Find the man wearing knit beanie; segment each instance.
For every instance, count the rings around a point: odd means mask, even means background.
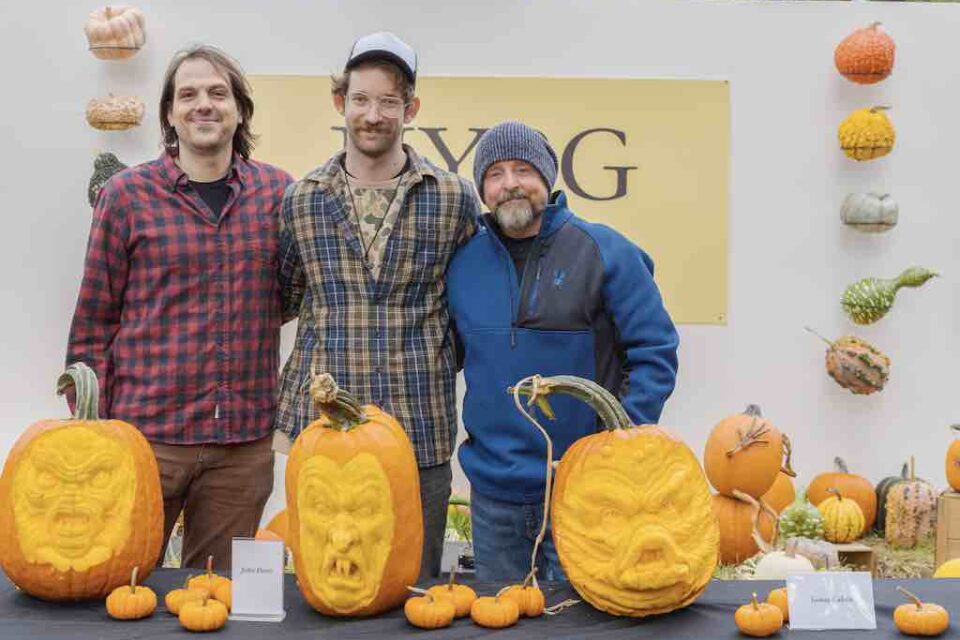
[[[477,579],[484,581],[519,581],[526,576],[544,517],[546,446],[543,436],[518,413],[505,389],[530,375],[573,375],[596,381],[619,398],[634,424],[656,424],[676,380],[678,336],[653,277],[653,262],[645,252],[614,229],[574,216],[562,191],[551,193],[558,173],[557,157],[546,137],[528,125],[511,120],[492,127],[477,142],[473,174],[482,200],[488,210],[476,235],[456,253],[447,271],[448,305],[457,330],[466,386],[462,417],[469,436],[459,450],[459,461],[471,485],[471,514]],[[552,401],[556,420],[544,420],[552,439],[554,460],[558,460],[574,441],[598,430],[597,417],[588,406],[568,398]],[[549,528],[534,560],[541,580],[564,579]],[[630,541],[633,523],[627,521],[619,531],[596,531],[598,537]],[[603,552],[613,558],[631,553],[611,543]],[[588,529],[613,527],[599,518],[583,525]]]

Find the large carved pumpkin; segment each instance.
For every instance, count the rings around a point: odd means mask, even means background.
[[[418,470],[413,450],[405,431],[395,419],[374,406],[361,406],[352,396],[338,388],[328,373],[314,378],[310,393],[322,415],[302,432],[291,449],[286,470],[286,492],[288,523],[286,542],[292,551],[300,590],[309,604],[322,613],[334,616],[369,616],[403,605],[408,586],[416,583],[420,569],[423,533]]]
[[[760,407],[751,404],[743,413],[727,417],[717,424],[708,437],[704,452],[704,469],[709,480],[720,494],[731,496],[737,490],[757,499],[770,490],[782,468],[787,475],[795,476],[790,464],[790,441],[768,420],[762,417]]]
[[[79,362],[69,367],[57,382],[60,394],[73,384],[77,393],[76,411],[71,419],[37,421],[19,437],[7,458],[0,481],[0,563],[10,580],[27,593],[49,600],[103,599],[116,587],[129,583],[132,571],[139,565],[142,577],[147,577],[160,556],[163,533],[163,503],[158,468],[151,446],[135,427],[117,420],[100,420],[98,414],[99,391],[95,372]]]
[[[516,387],[541,404],[552,393],[573,395],[594,407],[606,429],[578,440],[561,457],[552,494],[552,528],[559,559],[567,577],[578,593],[594,607],[612,614],[639,617],[667,612],[691,604],[704,590],[717,564],[719,531],[710,507],[710,493],[703,471],[691,450],[679,438],[656,426],[633,426],[624,409],[612,395],[594,382],[571,376],[540,378],[536,376],[522,380]]]
[[[811,482],[807,489],[807,496],[811,503],[818,506],[824,501],[833,496],[830,489],[836,489],[842,492],[843,498],[855,501],[861,508],[865,520],[864,531],[869,530],[875,521],[877,512],[877,497],[873,486],[866,478],[849,472],[846,464],[842,458],[834,457],[835,471],[822,473],[816,476]]]

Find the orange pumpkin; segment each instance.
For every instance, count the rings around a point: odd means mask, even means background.
[[[951,425],[951,428],[954,432],[956,437],[947,450],[945,465],[946,479],[951,488],[955,491],[960,492],[960,424]]]
[[[783,472],[791,476],[795,475],[790,465],[790,441],[770,422],[762,417],[759,407],[750,404],[744,413],[727,417],[714,427],[707,440],[704,452],[704,467],[707,477],[718,492],[723,495],[732,496],[735,489],[741,491],[755,498],[759,498],[773,487],[786,455],[786,461]]]
[[[206,571],[204,574],[190,578],[187,583],[189,588],[205,589],[212,595],[217,588],[225,582],[229,582],[229,578],[214,573],[213,568],[213,555],[207,557],[206,566]]]
[[[786,588],[779,588],[770,591],[767,598],[767,602],[777,607],[781,611],[784,623],[789,622],[789,615],[788,594]]]
[[[811,482],[807,489],[807,497],[812,504],[818,505],[833,495],[830,489],[836,489],[840,491],[844,498],[853,500],[859,505],[863,513],[865,521],[865,531],[870,530],[875,522],[877,511],[877,497],[873,485],[864,477],[849,473],[847,466],[842,458],[836,457],[834,461],[836,471],[818,474]]]
[[[506,628],[516,623],[519,617],[519,607],[515,600],[498,595],[494,596],[485,596],[477,598],[471,606],[471,619],[478,625],[489,628]]]
[[[873,84],[879,82],[889,76],[894,65],[895,55],[895,43],[888,34],[878,29],[881,23],[875,22],[867,27],[856,30],[841,41],[835,49],[834,58],[837,70],[847,79],[859,84]]]
[[[755,533],[757,533],[765,543],[773,543],[777,523],[765,510],[758,510],[758,506],[741,499],[715,494],[712,498],[712,507],[719,524],[720,538],[719,546],[720,552],[720,563],[725,564],[738,564],[757,554],[760,550]]]
[[[451,595],[436,595],[432,592],[412,587],[407,587],[411,592],[423,595],[411,597],[404,603],[404,614],[410,624],[425,629],[432,629],[446,627],[450,625],[456,616],[456,606]]]
[[[524,584],[511,585],[504,590],[501,597],[515,600],[519,606],[520,617],[538,617],[544,613],[545,605],[545,598],[543,593],[539,587],[531,584],[527,584],[525,580]]]
[[[286,509],[284,509],[279,512],[270,520],[265,529],[272,532],[281,539],[285,541],[288,525],[288,514]]]
[[[268,529],[258,529],[255,535],[255,540],[264,541],[279,541],[283,542],[283,538],[281,537],[273,531]]]
[[[116,420],[100,420],[98,414],[99,391],[95,372],[81,362],[70,366],[58,381],[59,394],[75,384],[78,397],[74,417],[64,420],[43,420],[32,425],[17,440],[7,457],[0,480],[0,563],[11,581],[27,593],[46,600],[104,599],[117,586],[128,583],[134,567],[141,566],[142,578],[147,577],[160,556],[163,533],[163,502],[157,464],[151,446],[135,426]]]
[[[735,622],[741,633],[754,637],[764,637],[774,634],[782,628],[784,620],[780,609],[771,603],[758,603],[757,594],[753,593],[751,602],[738,608],[735,613]]]
[[[950,625],[949,613],[945,608],[937,604],[922,601],[914,594],[899,586],[897,590],[911,600],[910,604],[899,605],[894,611],[894,619],[895,625],[902,634],[914,636],[935,636],[939,635],[948,629]]]
[[[420,570],[423,536],[418,468],[412,446],[402,426],[395,419],[375,406],[362,406],[348,393],[338,388],[329,373],[314,377],[309,392],[321,415],[301,433],[290,450],[286,472],[286,499],[289,520],[286,541],[292,551],[299,588],[309,604],[323,614],[334,616],[370,616],[402,605],[406,599],[408,585],[416,583]]]
[[[137,586],[137,574],[140,567],[134,567],[129,586],[120,586],[113,590],[107,597],[105,602],[107,613],[113,618],[123,620],[133,620],[148,617],[155,611],[157,603],[156,594],[150,588],[143,586]]]
[[[450,573],[449,581],[445,584],[433,585],[426,591],[436,597],[447,597],[454,603],[455,609],[455,617],[460,618],[469,615],[473,603],[477,597],[476,593],[471,587],[461,584],[455,582],[458,571],[459,564],[455,563]]]
[[[796,498],[796,491],[791,477],[782,471],[778,475],[776,481],[769,491],[760,498],[776,512],[780,513],[794,502]]]

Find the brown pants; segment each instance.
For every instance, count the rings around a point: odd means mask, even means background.
[[[159,466],[164,502],[164,551],[181,510],[184,514],[184,533],[181,567],[204,568],[207,555],[213,555],[216,570],[230,569],[233,537],[251,537],[255,534],[266,502],[273,489],[274,455],[271,446],[271,437],[252,442],[234,445],[175,445],[151,443]]]

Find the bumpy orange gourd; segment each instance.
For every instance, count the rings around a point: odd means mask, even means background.
[[[460,618],[469,615],[471,607],[477,596],[474,590],[470,586],[455,583],[458,567],[456,563],[450,573],[450,580],[445,584],[435,585],[430,587],[427,591],[436,597],[447,597],[454,603],[455,609],[455,617]]]
[[[807,489],[807,498],[812,504],[817,505],[833,495],[830,490],[835,489],[841,491],[845,499],[851,499],[859,505],[864,516],[866,530],[872,527],[876,519],[877,513],[877,495],[874,487],[865,477],[849,472],[846,464],[842,458],[834,457],[835,470],[819,474],[812,480]]]
[[[519,617],[519,607],[516,601],[499,595],[493,596],[486,596],[477,598],[472,605],[470,614],[473,621],[478,625],[489,628],[503,628],[511,626],[516,623]]]
[[[574,589],[595,608],[617,615],[639,617],[666,612],[689,605],[700,595],[711,578],[718,559],[719,529],[710,507],[710,493],[703,471],[691,449],[665,429],[653,426],[633,426],[624,408],[610,393],[592,381],[572,376],[547,377],[532,376],[517,384],[514,397],[519,409],[521,392],[543,406],[551,393],[571,394],[595,408],[606,430],[581,438],[568,448],[558,465],[551,501],[553,535],[561,565]]]
[[[897,590],[912,600],[911,604],[899,605],[894,612],[894,621],[897,628],[906,635],[919,636],[935,636],[944,632],[949,626],[949,613],[939,604],[921,602],[917,596],[898,586]]]
[[[778,475],[773,485],[760,499],[772,508],[775,512],[780,513],[794,502],[796,498],[796,492],[792,478],[787,474],[782,471]]]
[[[960,424],[955,424],[950,427],[955,435],[955,439],[949,446],[946,454],[945,467],[945,473],[948,484],[955,491],[960,492]]]
[[[841,491],[835,489],[831,489],[832,496],[821,502],[817,506],[823,517],[824,537],[827,541],[835,543],[845,543],[854,541],[865,532],[865,520],[862,510],[856,502],[849,499],[845,499]]]
[[[789,622],[789,610],[787,588],[779,588],[770,591],[767,598],[767,602],[777,607],[781,612],[784,624],[785,623]]]
[[[537,617],[543,614],[545,607],[545,599],[544,595],[539,587],[529,584],[510,585],[502,592],[501,597],[515,600],[519,606],[520,617]]]
[[[719,559],[722,564],[738,564],[757,554],[760,549],[754,535],[755,527],[764,542],[769,543],[773,541],[776,528],[774,519],[765,511],[758,512],[758,507],[740,499],[714,494],[711,505],[719,526]]]
[[[769,421],[762,417],[759,406],[749,405],[744,413],[727,417],[715,426],[708,437],[704,451],[704,471],[717,492],[730,497],[736,489],[757,499],[770,490],[782,469],[788,475],[795,475],[790,466],[790,441]],[[785,467],[783,461],[786,455]]]
[[[418,588],[408,587],[411,592],[423,595],[408,598],[404,604],[404,614],[409,623],[417,627],[425,629],[435,629],[449,626],[456,616],[456,607],[452,595],[445,594],[439,595]]]
[[[151,446],[134,426],[117,420],[100,420],[98,414],[99,391],[95,372],[79,362],[69,367],[57,382],[60,394],[74,384],[77,392],[76,410],[72,419],[39,421],[22,433],[7,456],[0,482],[0,562],[9,579],[26,593],[47,600],[103,599],[115,588],[128,582],[134,566],[141,567],[141,578],[146,578],[159,559],[163,537],[163,504],[158,467]]]
[[[889,154],[893,149],[896,139],[896,134],[892,123],[884,112],[888,107],[876,106],[853,111],[840,125],[838,131],[838,138],[842,151],[850,158],[859,161],[872,160]]]
[[[932,536],[936,529],[938,491],[931,483],[915,477],[914,460],[910,458],[910,477],[892,486],[887,494],[886,509],[885,539],[891,546],[901,548],[913,548],[925,538]]]
[[[205,589],[212,595],[216,588],[225,582],[229,582],[228,578],[214,573],[213,568],[213,555],[207,557],[206,566],[206,573],[193,577],[188,580],[188,588],[194,588]]]
[[[198,632],[215,631],[225,626],[228,616],[227,607],[220,601],[210,598],[205,598],[201,600],[184,604],[179,614],[178,618],[181,625],[188,630]]]
[[[156,594],[150,588],[136,585],[139,567],[132,569],[130,584],[115,588],[107,597],[105,604],[108,615],[116,619],[128,620],[139,619],[150,616],[156,608],[157,602]]]
[[[111,5],[96,10],[90,14],[85,26],[85,30],[90,50],[98,59],[124,59],[135,55],[145,43],[145,19],[143,13],[137,8],[124,5]]]
[[[779,608],[773,604],[757,602],[757,593],[753,593],[751,602],[738,608],[735,613],[735,623],[743,634],[755,637],[764,637],[774,634],[783,627],[783,617]]]
[[[194,601],[198,601],[211,596],[210,592],[205,588],[193,588],[189,587],[190,576],[184,582],[184,587],[171,590],[165,595],[164,602],[165,606],[170,613],[177,616],[185,603]]]
[[[290,451],[286,472],[286,497],[289,522],[286,541],[293,554],[299,587],[307,602],[323,614],[335,616],[369,616],[400,606],[406,598],[407,585],[414,584],[419,576],[423,537],[418,468],[409,438],[395,419],[374,406],[361,406],[349,393],[338,388],[328,373],[315,377],[309,393],[322,415],[301,433]]]
[[[894,65],[895,55],[895,43],[889,35],[879,29],[880,23],[876,22],[867,27],[856,30],[841,41],[835,49],[834,57],[836,69],[846,78],[858,84],[873,84],[879,82],[889,76]]]

